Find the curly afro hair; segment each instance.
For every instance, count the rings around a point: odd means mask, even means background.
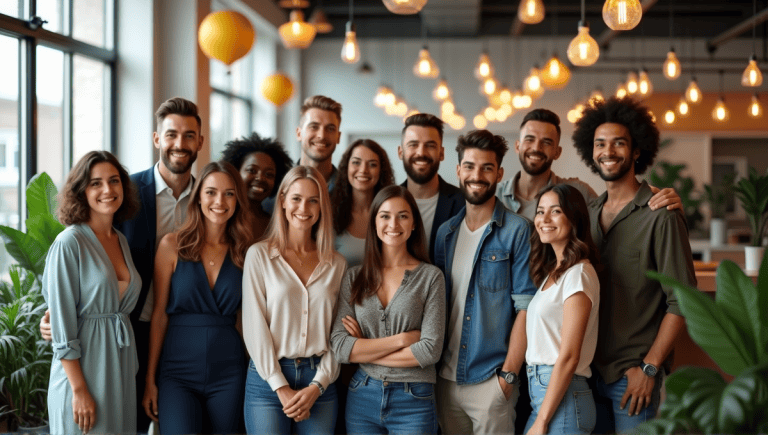
[[[639,149],[640,153],[634,164],[635,175],[639,175],[644,173],[653,162],[658,152],[660,139],[660,134],[649,109],[638,101],[628,97],[621,99],[612,97],[602,102],[598,101],[588,105],[584,110],[581,118],[576,122],[572,140],[581,158],[594,173],[599,173],[593,158],[594,137],[596,129],[603,124],[610,123],[621,124],[629,130],[632,150]]]
[[[239,172],[246,157],[252,153],[259,152],[266,154],[271,157],[275,164],[276,168],[275,187],[269,196],[272,197],[275,195],[277,186],[279,186],[287,172],[293,167],[293,163],[287,154],[282,143],[272,138],[262,138],[258,133],[254,132],[249,136],[227,142],[223,151],[221,159],[232,164]]]

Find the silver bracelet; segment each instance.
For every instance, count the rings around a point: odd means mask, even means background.
[[[319,381],[314,380],[310,382],[310,385],[316,385],[319,390],[321,395],[325,393],[325,389]]]

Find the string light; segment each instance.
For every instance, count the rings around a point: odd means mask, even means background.
[[[473,125],[478,129],[484,129],[488,126],[488,122],[487,120],[482,113],[476,115],[473,119]]]
[[[742,75],[741,84],[746,87],[757,87],[762,85],[763,79],[762,74],[757,64],[757,59],[754,53],[750,58],[748,65],[744,71]]]
[[[489,57],[487,53],[483,52],[480,56],[477,64],[474,70],[474,75],[478,80],[482,80],[491,77],[494,73],[494,69],[492,65]]]

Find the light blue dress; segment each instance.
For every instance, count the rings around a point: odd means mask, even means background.
[[[130,282],[121,299],[116,274],[106,252],[94,233],[86,223],[67,227],[56,239],[48,252],[43,279],[43,294],[50,308],[53,337],[53,358],[48,393],[49,426],[52,434],[76,434],[81,433],[73,418],[71,386],[59,359],[79,359],[89,391],[96,403],[96,424],[89,433],[136,433],[136,393],[135,378],[138,367],[135,340],[129,316],[137,302],[141,286],[141,279],[134,266],[126,239],[121,233],[117,232],[125,261],[130,272]]]

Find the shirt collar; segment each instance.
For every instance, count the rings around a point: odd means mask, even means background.
[[[167,189],[171,189],[167,184],[161,175],[159,171],[159,161],[154,166],[155,192],[156,196],[159,195]],[[182,192],[178,199],[180,199],[190,194],[194,183],[194,177],[192,176],[189,181],[186,188]]]

